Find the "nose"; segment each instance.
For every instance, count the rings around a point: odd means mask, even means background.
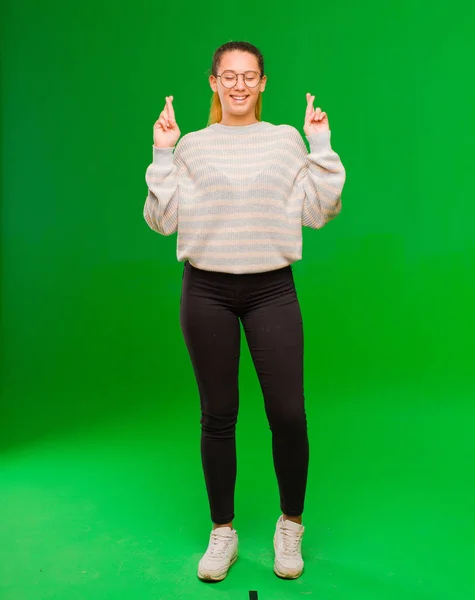
[[[240,90],[244,90],[246,87],[245,83],[244,82],[244,74],[239,74],[238,76],[237,74],[237,79],[234,89]]]

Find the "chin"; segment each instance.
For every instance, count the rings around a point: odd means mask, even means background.
[[[237,106],[233,104],[228,104],[228,108],[229,112],[241,115],[248,114],[253,114],[255,111],[255,105],[249,106]]]

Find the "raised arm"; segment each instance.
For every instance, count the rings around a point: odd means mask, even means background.
[[[305,193],[302,214],[302,225],[315,229],[323,227],[326,223],[337,216],[341,210],[341,196],[346,177],[346,172],[338,154],[331,147],[331,134],[327,115],[318,108],[314,110],[313,105],[314,97],[307,93],[307,105],[304,128],[310,147],[309,154],[299,133],[299,136],[302,150],[305,154],[306,160],[299,177],[298,185],[302,186]]]
[[[172,105],[173,97],[171,96],[166,98],[165,106],[154,126],[153,160],[146,170],[145,178],[148,188],[148,193],[145,203],[143,213],[145,219],[150,228],[163,235],[170,235],[177,231],[178,219],[178,206],[180,174],[184,172],[184,166],[180,157],[180,143],[174,148],[180,136],[180,131],[176,122],[174,110]]]

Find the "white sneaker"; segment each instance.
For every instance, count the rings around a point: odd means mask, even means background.
[[[198,566],[198,578],[205,580],[220,581],[226,577],[229,567],[236,561],[238,554],[238,536],[236,530],[228,526],[226,527],[217,527],[211,531],[209,543],[207,550],[201,559]]]
[[[301,544],[303,535],[305,530],[304,526],[289,520],[283,520],[282,514],[277,521],[274,537],[274,548],[275,554],[274,571],[278,576],[289,579],[294,579],[300,576],[304,567],[304,562],[301,555]]]

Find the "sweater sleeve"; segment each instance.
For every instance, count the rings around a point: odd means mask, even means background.
[[[297,185],[302,187],[304,192],[304,198],[302,210],[302,225],[315,229],[321,228],[329,221],[337,216],[341,211],[341,196],[346,177],[346,172],[338,154],[331,147],[331,130],[307,136],[310,147],[309,153],[299,132],[298,133],[302,149],[305,153],[305,161],[298,176]]]
[[[145,178],[148,188],[148,193],[144,206],[143,215],[150,228],[162,235],[167,236],[176,232],[178,225],[178,206],[180,190],[180,182],[186,175],[186,169],[182,156],[182,137],[175,148],[158,148],[153,145],[153,162],[147,167]]]

